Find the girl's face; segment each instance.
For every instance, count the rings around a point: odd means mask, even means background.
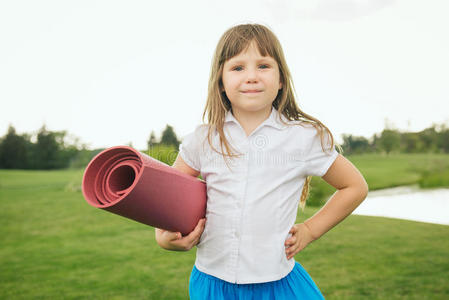
[[[223,70],[222,79],[224,90],[232,106],[233,112],[238,111],[242,113],[255,112],[269,112],[281,86],[279,68],[276,60],[269,56],[263,56],[259,53],[256,43],[252,41],[248,48],[225,62],[223,66]]]

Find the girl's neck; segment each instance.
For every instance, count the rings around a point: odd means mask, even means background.
[[[232,109],[232,113],[235,118],[240,124],[244,130],[246,134],[246,136],[248,136],[263,122],[270,116],[271,112],[271,106],[266,109],[261,110],[256,112],[249,112],[236,109]]]

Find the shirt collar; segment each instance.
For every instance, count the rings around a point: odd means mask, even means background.
[[[285,121],[284,122],[288,123],[288,120],[283,115],[279,114],[277,109],[273,106],[270,114],[268,118],[262,122],[263,123],[257,127],[268,126],[270,126],[281,130],[287,127],[286,125],[281,122],[280,118]],[[240,125],[239,121],[233,116],[231,109],[226,112],[225,119],[225,123],[229,122],[233,122]]]

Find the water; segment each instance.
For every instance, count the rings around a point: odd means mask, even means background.
[[[357,215],[378,216],[403,219],[424,222],[449,225],[449,189],[445,188],[426,190],[419,189],[417,186],[406,186],[402,187],[392,188],[369,192],[368,196],[362,203],[353,213]]]

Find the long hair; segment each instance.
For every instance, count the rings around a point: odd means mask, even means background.
[[[208,93],[206,105],[203,114],[203,123],[206,116],[209,125],[207,138],[209,143],[213,150],[223,155],[226,162],[226,157],[231,158],[240,155],[233,152],[225,136],[223,128],[226,112],[231,109],[231,104],[225,93],[222,80],[223,66],[226,61],[239,54],[246,49],[254,41],[258,48],[258,50],[262,56],[269,56],[275,59],[278,64],[282,86],[273,102],[272,106],[276,108],[280,114],[284,115],[286,119],[292,121],[296,120],[313,125],[317,130],[320,135],[322,148],[324,152],[324,142],[325,134],[329,134],[329,140],[332,148],[334,144],[333,136],[329,129],[321,122],[317,119],[303,112],[298,106],[295,100],[293,82],[279,41],[272,31],[265,26],[258,24],[243,24],[232,27],[225,32],[220,39],[215,50],[212,62],[208,87]],[[304,210],[306,200],[308,196],[311,176],[307,176],[303,188],[300,199],[300,207]],[[221,152],[214,148],[212,144],[212,136],[214,132],[218,133],[219,137]]]

